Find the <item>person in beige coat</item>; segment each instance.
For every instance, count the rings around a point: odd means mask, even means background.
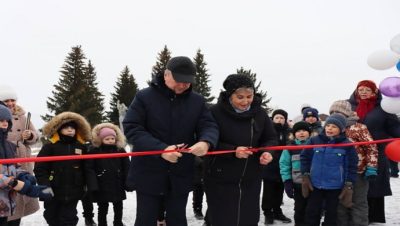
[[[38,141],[39,135],[37,131],[31,122],[28,122],[28,126],[26,125],[27,121],[26,113],[23,108],[16,104],[17,102],[17,95],[15,91],[10,87],[6,86],[0,86],[0,101],[4,102],[10,110],[12,114],[12,126],[11,130],[8,134],[7,140],[15,144],[17,147],[16,158],[27,158],[31,157],[31,150],[30,145],[34,144]],[[28,215],[35,213],[39,208],[39,203],[37,198],[33,198],[17,194],[16,201],[16,207],[15,211],[12,216],[8,217],[8,226],[16,226],[20,225],[21,218]],[[27,163],[21,163],[21,168],[31,174],[33,173],[33,162]]]

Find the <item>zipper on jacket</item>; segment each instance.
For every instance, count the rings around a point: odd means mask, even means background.
[[[237,217],[237,226],[239,226],[240,220],[241,206],[242,190],[241,186],[242,180],[245,174],[247,167],[248,162],[248,158],[246,158],[245,164],[243,169],[242,174],[240,178],[238,186],[239,190],[238,208]],[[255,121],[253,117],[251,120],[250,143],[250,147],[252,147],[254,132],[254,125]]]

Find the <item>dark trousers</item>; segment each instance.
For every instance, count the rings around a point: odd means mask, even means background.
[[[164,196],[148,194],[136,191],[137,199],[137,208],[136,215],[135,226],[143,226],[156,225],[157,219],[159,214],[160,204],[165,199],[166,223],[169,226],[187,226],[186,211],[186,206],[188,197],[188,193],[186,194],[174,194],[170,193]]]
[[[260,217],[260,202],[261,180],[260,178],[249,183],[233,184],[235,183],[220,183],[213,181],[205,181],[205,189],[208,207],[207,210],[207,218],[212,226],[244,226],[257,225]]]
[[[262,204],[261,206],[265,216],[272,217],[273,217],[273,214],[281,214],[282,212],[281,205],[283,201],[283,198],[284,186],[282,182],[276,181],[263,180],[263,189],[262,200]]]
[[[337,210],[339,201],[338,197],[342,189],[328,190],[324,190],[318,189],[314,187],[314,190],[310,194],[307,204],[305,217],[306,225],[311,226],[319,226],[320,222],[322,206],[324,205],[325,214],[323,226],[336,226],[337,216]]]
[[[7,217],[0,217],[0,226],[7,226]]]
[[[21,221],[21,217],[20,219],[12,220],[13,221],[8,221],[7,226],[19,226]]]
[[[67,201],[67,202],[54,199],[48,201],[44,201],[44,212],[43,214],[46,221],[50,226],[73,226],[77,225],[78,221],[77,212],[77,204],[79,200],[75,200]]]
[[[390,163],[390,175],[396,177],[400,176],[399,175],[399,168],[398,164],[400,163],[390,160],[389,159]]]
[[[81,201],[82,203],[83,211],[82,213],[84,218],[91,219],[93,219],[94,215],[93,210],[93,203],[92,196],[90,192],[86,192]]]
[[[193,210],[202,210],[203,197],[204,193],[203,184],[199,183],[201,184],[194,184],[193,194],[192,204],[193,206]]]
[[[368,198],[368,202],[369,212],[368,210],[369,223],[377,222],[378,223],[386,223],[385,216],[385,206],[384,197],[380,197],[376,198]]]
[[[161,198],[159,207],[158,211],[158,215],[157,220],[160,221],[164,221],[165,219],[165,201],[166,200],[162,199]]]
[[[302,193],[301,184],[294,184],[294,212],[295,210],[294,215],[295,224],[297,225],[301,225],[305,224],[305,214],[307,203],[307,199],[303,197]]]
[[[98,226],[107,226],[107,218],[109,203],[107,202],[98,202]],[[113,225],[116,226],[123,226],[122,220],[123,212],[123,201],[119,201],[117,202],[112,202],[113,206],[114,214],[114,220]]]

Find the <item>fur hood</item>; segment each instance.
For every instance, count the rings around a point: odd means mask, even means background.
[[[64,124],[68,122],[74,121],[77,125],[78,128],[76,130],[77,140],[82,143],[86,143],[86,142],[91,140],[91,135],[90,131],[91,131],[90,125],[84,117],[79,114],[72,112],[64,112],[55,116],[43,127],[42,132],[43,130],[43,135],[50,138],[50,141],[54,143],[59,140],[59,136],[57,132],[60,127]]]
[[[17,105],[16,105],[12,112],[13,115],[22,116],[20,115],[25,115],[26,112],[25,111],[21,106]]]
[[[98,147],[101,146],[102,142],[101,138],[98,135],[101,129],[106,127],[112,129],[116,132],[117,137],[116,138],[116,146],[119,148],[125,148],[126,144],[126,139],[119,127],[111,123],[102,123],[95,126],[92,131],[92,143],[94,147]]]

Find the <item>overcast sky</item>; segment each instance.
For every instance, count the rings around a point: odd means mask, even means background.
[[[109,1],[91,0],[47,0],[24,0],[2,1],[0,8],[0,82],[14,87],[19,96],[18,103],[33,114],[33,121],[38,128],[44,125],[39,116],[47,113],[46,101],[60,77],[60,69],[72,46],[81,45],[86,56],[96,68],[100,91],[105,94],[107,110],[110,94],[122,69],[127,65],[131,70],[140,88],[145,88],[158,53],[166,44],[174,56],[185,55],[193,58],[199,47],[205,56],[211,78],[212,95],[217,96],[222,87],[223,80],[241,66],[256,73],[262,87],[272,99],[271,106],[288,110],[290,119],[299,114],[301,104],[310,103],[323,113],[327,112],[331,103],[336,100],[348,98],[360,79],[373,79],[377,84],[386,77],[400,75],[396,68],[380,71],[370,68],[366,62],[367,57],[376,50],[389,49],[390,40],[400,32],[400,0],[340,0],[330,1],[306,0],[294,1],[274,0],[246,1],[204,0],[200,1],[182,0]]]

